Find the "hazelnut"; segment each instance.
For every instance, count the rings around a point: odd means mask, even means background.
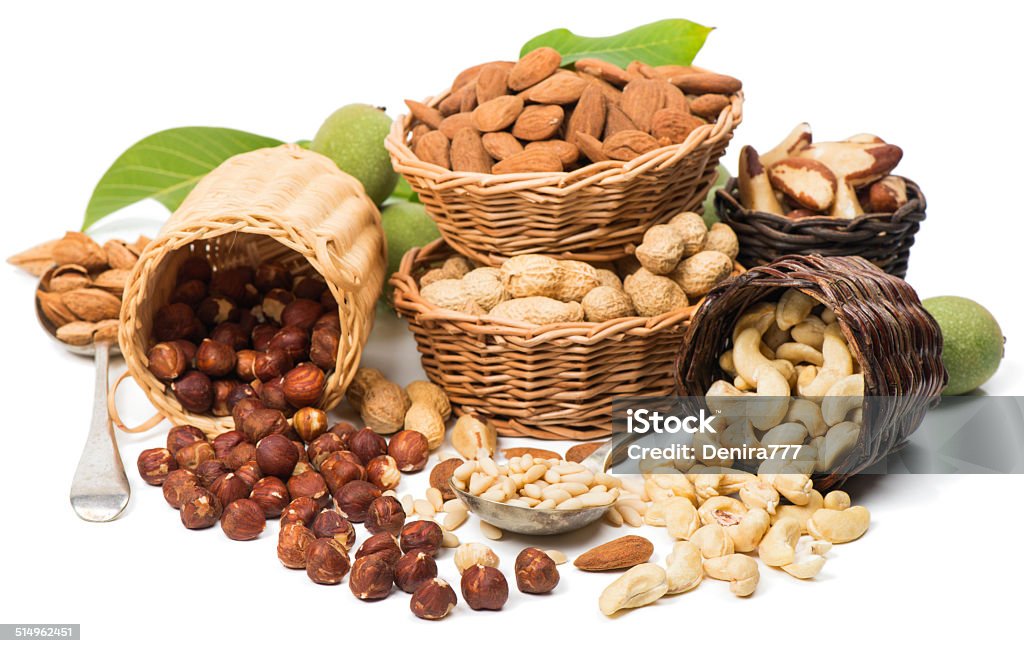
[[[231,268],[218,270],[213,274],[209,283],[209,291],[211,295],[220,296],[238,302],[244,301],[248,293],[246,287],[252,282],[253,274],[252,268],[244,267]]]
[[[137,463],[139,474],[146,483],[157,486],[162,485],[170,472],[179,468],[173,455],[167,448],[156,448],[143,451],[138,458]]]
[[[284,377],[276,377],[265,382],[261,383],[258,391],[258,395],[261,401],[269,408],[281,411],[287,416],[295,410],[287,400],[284,391]]]
[[[180,449],[175,455],[176,462],[178,463],[178,467],[190,470],[195,471],[199,464],[208,460],[214,460],[216,456],[213,447],[209,442],[203,440],[188,444]]]
[[[306,551],[306,568],[307,574],[312,581],[319,584],[339,584],[349,570],[350,565],[347,553],[342,545],[332,538],[318,538],[308,545]]]
[[[229,347],[235,352],[246,349],[249,345],[249,330],[245,328],[239,322],[225,322],[215,327],[209,335],[209,339]]]
[[[241,429],[251,442],[256,443],[271,435],[280,435],[287,432],[289,427],[286,417],[281,411],[269,408],[255,408],[242,420]],[[239,405],[246,402],[242,401]]]
[[[380,555],[384,557],[393,565],[403,556],[395,538],[387,533],[378,533],[370,537],[360,546],[355,555],[357,559],[367,556],[374,555]]]
[[[443,579],[435,578],[423,584],[413,593],[410,603],[410,608],[414,615],[422,619],[433,620],[441,619],[448,615],[457,603],[457,598],[453,589]]]
[[[191,361],[184,349],[178,341],[170,341],[168,342],[161,342],[152,347],[147,353],[147,366],[150,372],[158,379],[165,382],[173,381],[186,371]]]
[[[172,454],[176,454],[183,447],[194,442],[204,441],[205,437],[202,431],[196,427],[191,425],[180,425],[172,427],[168,432],[167,439],[167,448]]]
[[[395,459],[388,455],[381,455],[370,460],[366,467],[367,480],[383,490],[390,490],[396,488],[399,484],[401,480],[401,474],[398,469]]]
[[[374,500],[369,507],[364,525],[369,532],[374,534],[384,532],[394,536],[399,535],[405,523],[406,514],[401,504],[394,496],[381,496]]]
[[[266,525],[266,519],[260,506],[248,498],[239,498],[226,506],[221,521],[222,530],[232,540],[244,541],[256,539],[263,531]]]
[[[256,483],[264,477],[256,461],[252,459],[243,464],[234,470],[235,474],[247,482],[251,486],[255,486]]]
[[[257,378],[255,370],[255,363],[260,352],[250,349],[243,349],[236,352],[236,362],[235,373],[237,377],[243,381],[248,382],[255,380]]]
[[[293,279],[292,290],[293,294],[298,298],[317,300],[327,288],[326,282],[318,276],[300,276]]]
[[[293,475],[312,468],[303,442],[299,440],[293,430],[289,430],[285,434],[291,441],[299,456],[299,463],[305,466],[301,469],[299,469],[297,464],[296,470],[293,471]]]
[[[209,488],[217,497],[222,506],[230,507],[233,502],[239,499],[248,499],[252,489],[243,479],[231,472],[222,475],[212,482]]]
[[[316,538],[312,531],[300,522],[283,524],[279,534],[277,549],[277,554],[279,559],[285,567],[293,569],[305,569],[307,548]]]
[[[271,349],[269,350],[257,353],[253,369],[255,374],[258,379],[265,382],[271,379],[281,376],[290,370],[293,366],[291,358],[285,350],[281,349]]]
[[[401,549],[405,554],[414,551],[421,551],[431,556],[435,555],[440,546],[443,536],[442,528],[436,522],[425,520],[417,520],[407,524],[401,529],[399,541]]]
[[[340,317],[337,311],[333,311],[329,312],[326,312],[317,319],[313,326],[313,330],[320,328],[332,328],[337,330],[341,330],[341,324]]]
[[[271,339],[267,346],[269,351],[277,349],[281,350],[287,353],[293,363],[305,360],[308,356],[309,344],[309,335],[307,331],[297,326],[285,326],[278,330]]]
[[[383,437],[371,429],[367,428],[363,428],[350,436],[349,443],[349,449],[359,457],[364,466],[372,459],[387,453],[387,442]]]
[[[377,600],[385,598],[390,594],[395,577],[394,569],[385,558],[379,555],[372,555],[359,558],[354,561],[348,583],[353,595],[362,600]]]
[[[211,441],[217,458],[223,461],[227,456],[228,452],[238,444],[247,441],[246,436],[239,431],[235,430],[223,432]]]
[[[325,308],[318,302],[319,292],[316,301],[312,299],[298,298],[294,300],[285,307],[281,315],[281,322],[284,327],[295,326],[305,331],[309,331],[318,318],[323,314]]]
[[[521,592],[533,594],[541,594],[549,592],[555,588],[561,578],[554,560],[541,550],[533,547],[529,547],[520,552],[515,561],[515,576],[518,588]]]
[[[312,405],[321,398],[325,385],[325,375],[323,370],[310,363],[302,363],[285,374],[283,388],[286,399],[292,406],[299,408]]]
[[[339,436],[331,432],[327,432],[312,440],[307,447],[307,455],[314,466],[319,469],[328,455],[335,452],[344,450],[344,446]]]
[[[193,256],[186,259],[179,269],[177,278],[179,283],[194,280],[199,280],[205,283],[209,282],[212,276],[212,268],[209,262],[205,257],[199,256]]]
[[[348,448],[348,438],[359,430],[354,425],[348,422],[338,422],[329,428],[328,431],[337,435],[346,443],[346,448]]]
[[[315,500],[321,507],[325,507],[331,499],[327,485],[322,475],[310,468],[305,471],[292,475],[287,482],[287,486],[290,496],[295,498],[307,496]]]
[[[199,371],[212,377],[219,377],[224,376],[234,370],[236,363],[236,357],[234,349],[229,345],[207,338],[200,345],[196,354],[196,367]]]
[[[197,466],[194,471],[198,481],[203,487],[210,488],[215,481],[222,476],[230,471],[223,461],[214,459],[204,461]]]
[[[317,538],[334,538],[348,551],[355,543],[356,535],[354,527],[338,509],[325,509],[320,511],[314,519],[311,528]]]
[[[307,527],[311,526],[315,518],[320,512],[319,505],[312,499],[308,497],[300,497],[291,501],[281,515],[281,522],[282,526],[287,523],[301,523]]]
[[[461,579],[461,589],[463,597],[472,610],[500,610],[508,599],[509,590],[507,582],[503,574],[495,567],[476,565],[466,570]]]
[[[402,430],[392,436],[388,444],[388,454],[395,460],[399,470],[403,472],[413,472],[423,470],[428,460],[429,452],[429,446],[427,438],[421,432],[410,430]]]
[[[313,329],[310,340],[309,359],[315,364],[326,371],[333,370],[337,365],[337,358],[340,345],[340,330],[330,326],[321,326]]]
[[[321,293],[319,301],[326,311],[337,311],[339,306],[337,299],[329,289]]]
[[[213,399],[211,407],[211,413],[215,416],[227,416],[231,414],[228,401],[230,395],[240,384],[237,380],[231,379],[215,379],[212,383],[212,389]]]
[[[234,416],[234,409],[237,403],[245,399],[258,399],[258,396],[254,388],[250,384],[237,382],[227,397],[227,406],[230,415]]]
[[[194,331],[195,313],[189,305],[182,303],[174,303],[159,309],[153,319],[152,336],[155,340],[163,342],[182,339],[188,340]]]
[[[199,485],[199,481],[194,473],[188,470],[182,469],[177,469],[168,474],[162,485],[163,496],[169,505],[175,509],[180,509],[185,497],[187,491]]]
[[[180,517],[184,526],[189,529],[202,529],[211,527],[220,519],[222,512],[222,506],[216,496],[208,490],[200,486],[196,486],[185,491],[180,509]]]
[[[254,326],[250,334],[250,339],[253,349],[259,352],[266,352],[268,348],[271,339],[278,330],[273,324],[265,323]]]
[[[381,495],[381,490],[369,482],[357,480],[353,480],[341,487],[334,497],[339,508],[347,517],[351,521],[360,523],[365,520],[370,504]]]
[[[454,556],[454,561],[456,566],[460,573],[464,573],[469,568],[479,565],[498,567],[500,563],[499,558],[491,548],[484,544],[475,542],[470,542],[460,545],[457,549]]]
[[[323,410],[310,406],[299,409],[292,418],[292,427],[301,438],[306,442],[311,442],[323,434],[327,428],[327,415]]]
[[[189,371],[171,383],[170,387],[176,398],[185,410],[195,413],[205,413],[211,408],[213,399],[212,385],[209,377],[200,371]]]
[[[253,485],[249,498],[260,507],[266,519],[279,518],[290,502],[290,496],[286,484],[280,478],[269,476],[260,479]]]
[[[365,469],[359,464],[354,462],[348,457],[339,454],[351,454],[351,452],[340,451],[328,454],[319,467],[332,495],[337,499],[343,487],[354,481],[364,481],[366,477]]]
[[[288,290],[279,288],[271,290],[265,294],[261,303],[261,309],[265,317],[277,323],[281,323],[281,315],[285,307],[294,300],[294,295]]]
[[[256,324],[263,321],[262,312],[260,308],[254,306],[248,310],[242,311],[237,323],[239,332],[244,335],[245,341],[238,340],[240,344],[236,343],[236,349],[243,349],[249,347],[249,336]]]
[[[404,555],[395,563],[394,572],[394,582],[403,592],[412,593],[425,583],[437,576],[438,571],[436,563],[433,557],[421,551],[413,551]]]
[[[256,269],[253,276],[253,283],[260,292],[266,293],[273,289],[281,288],[284,289],[290,288],[292,284],[292,275],[284,266],[278,263],[268,263],[261,263]]]
[[[286,478],[291,475],[299,458],[299,454],[290,440],[281,434],[272,434],[259,440],[256,446],[256,460],[264,474]]]
[[[235,429],[245,432],[242,426],[245,418],[258,408],[266,408],[259,399],[254,397],[239,400],[232,408],[232,416]]]
[[[256,448],[252,443],[245,441],[237,445],[228,451],[223,461],[228,468],[233,470],[237,470],[242,466],[250,462],[254,462],[256,455]]]
[[[222,323],[237,321],[241,315],[238,307],[234,301],[225,297],[211,297],[204,298],[197,307],[195,312],[200,321],[207,326],[213,327]]]
[[[207,295],[207,286],[206,282],[200,279],[191,279],[178,284],[172,293],[170,299],[170,304],[181,303],[196,307]]]

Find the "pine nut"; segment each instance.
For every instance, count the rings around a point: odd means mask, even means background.
[[[431,487],[426,490],[426,498],[431,504],[436,512],[441,510],[443,506],[443,497],[441,491],[437,488]]]
[[[503,536],[503,532],[495,526],[485,521],[480,521],[480,530],[482,535],[487,538],[493,540],[501,540]]]
[[[429,501],[422,499],[418,499],[414,501],[414,510],[416,514],[425,517],[433,517],[436,513],[433,506]]]

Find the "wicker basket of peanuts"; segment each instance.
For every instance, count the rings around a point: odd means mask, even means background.
[[[881,461],[889,453],[902,447],[939,396],[947,378],[941,361],[942,339],[940,330],[908,284],[858,257],[786,256],[769,265],[757,267],[713,289],[695,315],[678,357],[678,394],[689,396],[706,396],[706,405],[728,425],[715,436],[720,444],[777,449],[784,445],[795,448],[795,454],[761,461],[758,472],[813,474],[817,486],[823,489],[842,484],[846,478]],[[733,462],[709,459],[701,462],[714,466]]]
[[[406,101],[411,113],[395,122],[385,143],[395,168],[415,190],[448,243],[465,257],[494,266],[515,255],[537,253],[561,258],[599,262],[620,259],[650,226],[665,222],[678,212],[697,210],[716,176],[716,166],[742,117],[742,85],[739,79],[689,66],[650,66],[636,60],[624,69],[603,60],[583,58],[564,68],[561,53],[543,46],[524,55],[518,62],[500,61],[476,65],[457,74],[450,89],[424,102]]]
[[[810,126],[802,122],[776,147],[760,155],[752,146],[745,146],[740,153],[738,177],[716,193],[715,204],[719,217],[737,233],[741,246],[740,262],[749,267],[767,264],[782,256],[792,254],[820,254],[824,256],[860,256],[901,279],[906,275],[910,251],[925,214],[926,200],[916,183],[891,173],[902,158],[902,149],[871,134],[858,134],[839,142],[813,142]]]
[[[674,356],[689,320],[704,296],[718,283],[743,270],[735,262],[738,244],[730,228],[719,223],[708,229],[699,214],[685,212],[647,231],[632,257],[601,266],[540,255],[513,256],[498,267],[476,266],[454,253],[442,240],[406,253],[399,270],[392,278],[394,305],[415,336],[428,378],[446,391],[457,414],[473,412],[492,420],[500,434],[557,439],[587,439],[609,435],[612,397],[672,394]]]

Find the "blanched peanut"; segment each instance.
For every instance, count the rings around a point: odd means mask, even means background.
[[[697,587],[703,578],[703,567],[701,553],[697,546],[690,542],[680,541],[675,544],[672,551],[666,558],[666,572],[667,594],[676,594],[688,591]]]
[[[702,556],[706,558],[715,558],[725,556],[734,553],[734,543],[727,533],[724,527],[717,523],[711,523],[703,526],[693,533],[689,541],[699,548]]]
[[[655,564],[649,563],[642,563],[631,568],[606,588],[599,597],[599,606],[602,613],[609,616],[622,609],[634,608],[649,604],[664,596],[668,589],[665,570]]]
[[[816,538],[835,544],[849,542],[857,539],[865,533],[870,523],[870,512],[862,506],[854,506],[843,510],[835,510],[824,508],[815,511],[807,523],[807,530],[809,534]]]
[[[707,575],[716,579],[730,582],[730,590],[736,595],[742,597],[748,596],[754,592],[759,580],[759,572],[757,563],[753,558],[740,554],[732,554],[724,556],[705,560],[703,564],[704,570]]]

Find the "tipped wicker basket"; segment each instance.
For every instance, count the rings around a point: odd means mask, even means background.
[[[130,373],[159,412],[176,424],[193,424],[209,434],[231,429],[231,418],[190,414],[147,368],[152,320],[157,310],[166,304],[176,284],[177,271],[185,259],[198,252],[208,257],[214,268],[279,262],[295,273],[314,271],[323,277],[339,305],[341,336],[336,369],[327,376],[325,390],[318,405],[326,409],[338,404],[356,369],[372,324],[375,304],[383,284],[386,257],[379,213],[359,182],[341,171],[330,159],[291,144],[242,154],[231,158],[207,175],[194,189],[143,252],[126,286],[121,313],[120,345]]]
[[[913,182],[906,179],[908,202],[894,213],[871,213],[848,219],[826,217],[794,219],[769,213],[747,210],[739,203],[737,183],[734,177],[723,190],[717,191],[714,201],[719,218],[734,230],[740,242],[740,262],[749,268],[768,264],[780,257],[792,254],[819,254],[823,256],[861,256],[890,274],[902,278],[906,276],[910,251],[921,223],[925,219],[926,201],[921,189]]]
[[[614,261],[627,255],[629,247],[638,243],[649,227],[666,221],[680,212],[699,210],[716,175],[716,167],[742,117],[743,93],[737,93],[715,122],[694,129],[683,143],[653,150],[630,161],[601,161],[571,172],[551,173],[490,174],[455,172],[417,159],[407,143],[413,119],[407,115],[395,121],[385,143],[396,171],[406,178],[451,246],[462,255],[485,265],[498,265],[511,256],[530,253],[594,262]],[[433,107],[446,97],[447,92],[427,102]]]
[[[927,409],[935,404],[947,379],[941,358],[943,337],[935,320],[924,310],[916,293],[905,281],[884,273],[862,258],[809,256],[786,256],[769,265],[755,268],[714,288],[694,317],[688,334],[680,349],[677,366],[677,393],[686,396],[703,396],[714,380],[725,377],[718,365],[719,356],[728,349],[734,323],[747,307],[790,288],[799,289],[832,309],[865,378],[865,406],[860,438],[852,451],[828,474],[814,479],[821,490],[842,484],[846,479],[902,447],[921,422]],[[886,397],[885,402],[872,402],[872,397]]]
[[[689,307],[651,318],[627,317],[600,323],[581,322],[534,326],[486,316],[477,316],[435,307],[422,300],[416,280],[419,271],[452,255],[453,251],[440,239],[423,248],[408,251],[390,282],[394,289],[394,305],[415,337],[427,377],[445,390],[457,414],[476,413],[493,420],[500,434],[558,440],[581,440],[608,436],[611,432],[611,400],[616,397],[670,395],[674,388],[673,373],[675,354],[695,306]]]

